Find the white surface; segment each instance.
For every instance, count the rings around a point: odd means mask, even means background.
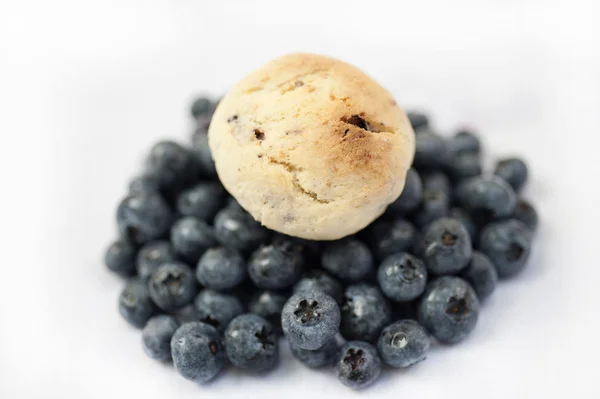
[[[598,398],[600,394],[598,287],[600,276],[598,255],[599,191],[598,135],[600,131],[600,46],[595,1],[423,1],[401,2],[247,1],[225,5],[221,2],[175,1],[117,1],[8,1],[0,3],[0,125],[1,136],[3,247],[0,299],[0,398],[305,398],[359,397],[446,398]],[[177,376],[173,369],[150,361],[141,350],[139,332],[127,326],[116,312],[116,299],[123,283],[105,270],[100,257],[115,233],[114,209],[149,146],[161,136],[185,140],[192,126],[186,112],[193,95],[206,90],[216,95],[257,66],[282,53],[300,50],[330,54],[358,65],[390,89],[400,103],[430,110],[442,132],[467,122],[482,132],[489,156],[517,153],[529,160],[533,178],[525,194],[539,207],[542,223],[529,267],[517,278],[504,282],[485,305],[477,329],[467,341],[452,347],[435,347],[426,361],[406,371],[388,371],[373,387],[358,394],[343,388],[330,373],[310,371],[292,361],[284,345],[282,367],[264,379],[227,371],[211,385],[200,387]]]

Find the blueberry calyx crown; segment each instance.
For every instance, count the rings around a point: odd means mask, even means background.
[[[344,357],[343,362],[350,365],[352,371],[356,371],[366,362],[363,356],[363,352],[361,349],[355,350],[351,348],[346,352],[346,356]],[[353,377],[354,372],[350,374],[350,379],[355,379],[358,377],[357,375]]]
[[[443,233],[442,238],[442,242],[444,245],[445,246],[451,246],[455,244],[458,238],[457,236],[447,231]]]
[[[315,321],[321,320],[321,308],[318,302],[313,300],[309,300],[303,299],[298,304],[294,314],[299,320],[303,324],[309,323]]]
[[[510,261],[515,261],[519,260],[522,256],[524,252],[524,248],[520,245],[516,243],[511,243],[509,246],[507,254],[507,259]]]
[[[464,298],[457,298],[453,296],[448,300],[446,309],[446,313],[452,316],[462,316],[468,313],[469,310],[467,302]]]
[[[273,346],[274,344],[270,336],[270,332],[268,330],[264,325],[259,331],[254,334],[257,339],[258,337],[258,339],[262,345],[262,349],[266,349],[268,345]]]

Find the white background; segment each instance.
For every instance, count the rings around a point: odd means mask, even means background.
[[[600,398],[599,304],[600,270],[599,164],[600,106],[600,13],[593,1],[511,0],[485,1],[281,1],[15,1],[0,1],[0,103],[2,252],[0,267],[0,398],[278,398],[387,397],[410,398]],[[116,312],[116,298],[124,283],[106,271],[101,259],[105,247],[115,235],[114,209],[150,145],[160,138],[186,139],[192,129],[187,107],[196,93],[220,94],[248,72],[276,56],[293,51],[325,53],[356,64],[389,88],[401,104],[430,110],[441,132],[469,123],[482,133],[489,157],[519,153],[529,161],[532,178],[525,195],[538,205],[542,221],[530,266],[519,276],[503,283],[484,307],[477,329],[467,341],[452,347],[435,347],[426,361],[406,371],[387,371],[373,387],[357,394],[341,386],[330,373],[308,370],[292,360],[284,345],[282,366],[267,377],[256,378],[228,370],[212,384],[201,387],[179,377],[173,369],[149,360],[140,349],[140,333],[126,324]]]

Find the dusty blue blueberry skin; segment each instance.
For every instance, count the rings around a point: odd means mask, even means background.
[[[181,188],[197,177],[197,173],[191,152],[179,144],[172,141],[160,141],[153,146],[147,160],[147,172],[158,179],[159,187],[164,190],[172,190]]]
[[[423,197],[423,188],[420,176],[415,169],[411,168],[407,172],[404,189],[398,199],[388,206],[388,212],[394,215],[404,215],[412,211],[418,207]]]
[[[268,239],[269,234],[268,230],[255,221],[250,214],[242,210],[238,210],[233,207],[226,207],[217,213],[214,222],[214,227],[216,239],[224,246],[245,253],[251,252]]]
[[[374,266],[374,262],[372,253],[366,245],[360,241],[354,238],[346,238],[334,242],[328,243],[323,252],[321,258],[322,267],[331,274],[346,282],[355,282],[361,280],[373,270]]]
[[[159,240],[161,241],[154,241],[147,244],[142,247],[137,254],[136,265],[137,272],[140,278],[144,279],[148,279],[159,266],[164,263],[175,261],[176,257],[174,249],[169,241]]]
[[[375,381],[379,376],[381,369],[381,360],[374,346],[366,342],[358,341],[351,341],[343,345],[339,352],[335,367],[335,371],[338,378],[344,385],[353,389],[361,389],[366,387]]]
[[[378,279],[381,290],[388,298],[396,302],[405,302],[413,300],[422,294],[427,284],[427,271],[422,261],[414,256],[407,253],[402,252],[390,255],[382,262],[378,270]]]
[[[232,289],[244,281],[246,274],[246,262],[240,253],[235,250],[222,247],[215,247],[207,250],[200,259],[196,271],[196,276],[198,280],[203,286],[219,291]]]
[[[205,177],[211,179],[216,179],[217,174],[214,162],[208,142],[208,136],[203,130],[194,134],[192,142],[191,151],[194,162],[200,174]]]
[[[225,194],[225,190],[221,184],[217,182],[201,182],[181,192],[178,197],[176,203],[176,208],[179,213],[184,216],[192,216],[210,223],[222,205]]]
[[[274,244],[262,246],[251,254],[248,264],[248,273],[251,280],[257,287],[267,289],[282,289],[290,287],[298,281],[302,272],[304,262],[301,250],[290,241],[281,241]]]
[[[191,114],[193,118],[197,118],[204,115],[212,115],[215,105],[209,98],[202,96],[195,99],[192,104],[190,110]]]
[[[308,350],[315,350],[324,345],[326,341],[335,336],[339,330],[341,319],[340,310],[335,300],[328,295],[320,291],[301,291],[291,296],[284,305],[281,315],[283,332],[291,344],[297,347]]]
[[[391,309],[389,303],[381,292],[377,287],[364,283],[360,283],[346,287],[344,301],[341,307],[342,321],[341,320],[340,331],[346,340],[363,340],[369,342],[376,342],[382,329],[391,322]]]
[[[130,276],[135,274],[135,260],[137,249],[135,245],[127,240],[119,239],[111,244],[106,250],[104,258],[105,263],[109,270],[122,276]]]
[[[513,213],[512,218],[519,220],[523,223],[529,228],[531,232],[535,232],[537,230],[538,222],[538,216],[537,212],[531,203],[523,199],[519,199],[515,208],[514,215]]]
[[[248,307],[250,312],[259,316],[267,320],[272,326],[275,332],[279,335],[284,334],[281,325],[281,312],[288,298],[288,295],[274,291],[264,290],[256,292],[251,298]]]
[[[424,190],[436,192],[441,192],[445,194],[449,199],[452,194],[452,184],[449,178],[443,171],[439,170],[434,170],[432,171],[427,171],[422,173],[421,176]]]
[[[175,222],[171,229],[171,241],[174,249],[177,255],[190,264],[196,265],[203,253],[208,249],[217,245],[213,230],[206,222],[191,216],[187,216],[182,218]]]
[[[513,213],[516,205],[516,196],[514,190],[503,179],[493,176],[478,176],[465,181],[458,186],[455,194],[457,202],[472,216],[476,223],[481,224],[486,224],[490,220],[507,217]]]
[[[119,311],[123,318],[132,325],[139,328],[143,328],[146,323],[155,312],[156,308],[152,300],[146,283],[141,280],[135,279],[127,283],[127,284],[119,296]]]
[[[477,237],[478,231],[477,227],[475,223],[470,216],[466,211],[457,207],[453,207],[455,208],[450,209],[448,216],[457,220],[463,224],[469,234],[472,242],[474,242]]]
[[[447,216],[449,209],[450,199],[445,192],[438,190],[432,190],[426,189],[424,192],[423,201],[417,211],[413,214],[412,219],[417,227],[422,228],[436,220]]]
[[[462,278],[470,284],[476,293],[480,301],[481,301],[488,297],[495,289],[498,282],[498,275],[490,259],[482,253],[474,250],[471,259],[468,265],[461,271],[460,276]]]
[[[398,368],[403,368],[408,367],[424,360],[430,348],[430,339],[428,333],[420,324],[413,320],[400,320],[384,328],[377,343],[378,351],[384,363],[390,366]]]
[[[429,119],[427,115],[423,113],[414,111],[410,111],[412,112],[407,112],[407,116],[412,126],[415,131],[420,129],[425,128],[429,125]]]
[[[494,174],[504,179],[517,192],[523,187],[527,180],[528,176],[528,169],[526,164],[519,158],[508,158],[499,161],[496,166]]]
[[[308,350],[300,348],[290,343],[290,349],[293,356],[307,366],[311,368],[321,368],[327,366],[331,366],[336,360],[338,349],[337,343],[335,337],[333,337],[328,340],[319,348],[315,350]]]
[[[294,285],[293,292],[296,293],[303,291],[320,291],[332,297],[337,303],[341,303],[343,296],[343,288],[341,283],[321,269],[311,269],[305,273],[303,277]]]
[[[421,169],[430,169],[442,166],[447,155],[446,141],[440,136],[432,132],[424,131],[416,135],[415,140],[415,155],[413,163],[416,168]]]
[[[220,332],[224,331],[231,320],[235,317],[243,313],[244,309],[239,299],[233,295],[221,293],[208,289],[203,289],[196,297],[194,301],[194,310],[196,311],[199,321],[212,325]]]
[[[422,258],[428,271],[433,274],[438,275],[455,274],[464,268],[470,260],[472,252],[472,243],[469,235],[465,227],[460,221],[450,218],[442,218],[433,222],[426,227],[419,241],[416,245],[416,255]]]
[[[510,219],[492,223],[485,227],[480,235],[479,242],[479,250],[489,257],[495,267],[499,277],[509,277],[521,271],[525,266],[530,255],[532,240],[532,233],[523,223],[515,219]]]
[[[480,154],[481,150],[481,143],[477,135],[472,132],[464,129],[457,132],[448,142],[448,148],[450,153],[454,155],[467,154]]]
[[[129,186],[129,194],[138,194],[148,192],[160,192],[160,184],[159,179],[155,176],[151,174],[146,173],[131,180]]]
[[[179,324],[173,317],[166,315],[159,315],[151,318],[146,324],[142,332],[142,343],[145,352],[150,358],[161,361],[166,361],[171,359],[171,340],[174,333],[179,328]]]
[[[137,244],[141,244],[164,237],[167,235],[173,219],[172,213],[166,202],[158,193],[150,192],[146,192],[138,194],[131,195],[122,200],[118,207],[116,216],[119,230],[122,236]]]
[[[427,329],[431,335],[443,344],[452,344],[464,340],[472,331],[476,325],[479,313],[479,302],[476,294],[472,287],[464,280],[458,277],[444,276],[430,282],[420,301],[417,314],[419,323]]]
[[[224,368],[226,360],[223,345],[217,331],[213,326],[200,322],[192,322],[181,325],[175,332],[171,340],[171,352],[174,365],[179,374],[185,378],[200,384],[206,383],[211,380]]]
[[[232,320],[226,330],[224,336],[224,343],[228,359],[236,367],[256,373],[265,372],[273,368],[277,364],[279,353],[277,336],[271,324],[260,316],[248,313],[240,315]]]
[[[413,247],[417,233],[416,229],[412,223],[402,218],[392,220],[385,220],[381,219],[374,222],[368,230],[369,234],[368,238],[375,257],[379,262],[394,253],[410,251]]]
[[[151,276],[148,282],[149,291],[153,301],[160,308],[168,312],[177,310],[184,307],[192,302],[197,292],[197,283],[192,270],[189,266],[181,262],[174,261],[174,262],[165,263],[158,267]]]
[[[457,154],[448,157],[446,163],[446,169],[449,175],[452,179],[456,183],[481,175],[483,170],[481,158],[479,154],[466,153],[464,154]]]

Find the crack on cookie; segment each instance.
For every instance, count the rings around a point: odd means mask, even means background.
[[[354,114],[349,117],[345,116],[341,118],[341,121],[347,124],[354,125],[360,129],[375,133],[378,133],[382,130],[378,128],[384,125],[381,123],[374,123],[364,118],[364,113],[359,114]]]
[[[297,173],[302,171],[302,169],[296,166],[291,163],[285,161],[281,161],[271,157],[268,158],[270,164],[278,165],[282,167],[291,174],[292,179],[291,180],[292,185],[300,192],[310,197],[314,200],[320,203],[325,204],[331,203],[330,201],[318,198],[317,193],[306,189],[300,182],[297,176]]]

